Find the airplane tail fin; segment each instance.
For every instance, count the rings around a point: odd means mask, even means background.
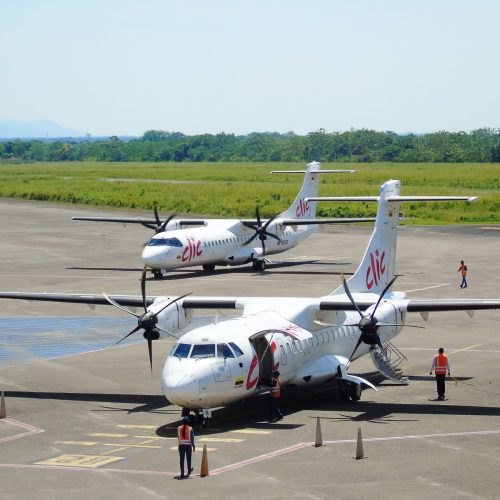
[[[304,178],[302,186],[292,205],[288,209],[278,216],[283,218],[306,219],[315,218],[317,202],[315,201],[306,201],[306,198],[317,196],[319,189],[319,182],[321,163],[317,162],[312,162],[308,164],[304,173]]]
[[[379,200],[374,230],[361,262],[354,275],[347,280],[348,285],[351,292],[366,292],[380,294],[395,274],[395,265],[398,221],[399,217],[399,201],[393,201],[400,196],[400,180],[390,180],[382,185]],[[342,285],[332,293],[344,293]]]

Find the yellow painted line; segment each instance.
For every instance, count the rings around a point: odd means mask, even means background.
[[[206,448],[207,452],[212,452],[217,450],[217,448],[207,448],[209,447]],[[171,447],[170,450],[178,450],[178,448],[176,445],[175,447]]]
[[[158,427],[155,425],[134,425],[120,424],[116,427],[131,429],[155,429]]]
[[[134,435],[130,437],[141,439],[157,440],[160,439],[177,439],[176,437],[174,438],[163,438],[159,436],[150,436],[138,435]]]
[[[77,467],[81,467],[96,468],[125,458],[125,457],[93,455],[63,455],[38,462],[35,464],[46,465]]]
[[[99,442],[87,441],[56,441],[56,444],[78,445],[85,446],[90,446],[94,445],[99,444]]]
[[[450,355],[453,354],[460,352],[466,351],[478,347],[482,346],[482,344],[478,344],[476,345],[475,345],[461,349],[457,350],[454,351],[449,353]]]
[[[260,430],[252,429],[240,429],[238,430],[234,430],[230,432],[234,433],[251,434],[263,435],[266,435],[271,434],[271,431]]]
[[[152,445],[134,444],[122,445],[110,443],[102,443],[103,446],[107,446],[120,447],[120,449],[133,448],[144,448],[161,449],[161,446],[156,445]]]
[[[126,437],[129,435],[125,434],[107,433],[87,433],[88,436],[97,437],[118,437],[116,438]]]
[[[222,442],[233,443],[237,443],[245,441],[245,439],[231,438],[221,438],[211,437],[208,437],[204,438],[198,439],[198,441],[205,442]]]

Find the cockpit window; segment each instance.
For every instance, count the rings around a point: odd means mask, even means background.
[[[233,358],[235,357],[233,353],[227,344],[217,344],[217,357],[229,358]]]
[[[191,348],[191,344],[188,344],[180,343],[175,346],[175,344],[171,354],[172,356],[176,356],[182,358],[187,358],[189,354]]]
[[[148,243],[147,246],[164,246],[181,247],[183,246],[181,242],[178,238],[151,238]]]
[[[200,344],[198,345],[194,345],[193,348],[191,355],[191,358],[203,358],[214,357],[215,355],[215,344]]]
[[[238,357],[243,356],[243,352],[234,342],[230,342],[229,344],[233,350],[237,358]]]

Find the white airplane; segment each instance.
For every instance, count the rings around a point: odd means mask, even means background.
[[[385,377],[400,383],[408,383],[397,368],[399,361],[392,358],[393,347],[390,341],[402,330],[408,312],[419,312],[426,319],[430,311],[450,311],[500,308],[500,300],[464,300],[448,299],[416,300],[408,299],[403,292],[392,291],[392,286],[396,278],[395,267],[399,203],[403,201],[431,201],[445,197],[424,197],[400,196],[400,181],[392,180],[382,185],[374,231],[356,273],[330,294],[320,297],[244,297],[146,296],[145,269],[142,276],[141,296],[121,296],[10,292],[0,292],[0,298],[96,304],[111,304],[137,317],[139,323],[125,338],[140,330],[147,341],[151,363],[152,341],[159,338],[161,331],[172,334],[181,330],[189,323],[195,309],[242,309],[242,316],[193,329],[177,339],[165,362],[162,373],[163,392],[170,402],[182,407],[184,415],[194,410],[205,424],[211,409],[240,401],[268,390],[273,370],[279,369],[283,387],[313,387],[333,379],[339,383],[344,396],[355,401],[360,399],[363,386],[377,390],[371,382],[347,372],[353,360],[369,353],[376,366]],[[131,312],[126,306],[137,306],[145,309],[142,316]],[[472,201],[472,197],[451,198]]]
[[[237,266],[252,262],[254,271],[264,271],[268,260],[266,256],[283,252],[292,248],[313,233],[320,224],[351,223],[373,221],[373,218],[315,218],[317,202],[305,200],[318,195],[320,173],[351,173],[355,170],[320,170],[321,165],[318,161],[308,164],[305,171],[275,171],[271,173],[305,173],[303,184],[300,191],[290,208],[278,215],[269,219],[261,219],[257,207],[255,220],[227,219],[175,219],[173,215],[162,222],[155,207],[155,218],[144,218],[73,217],[72,220],[130,223],[138,223],[155,230],[156,234],[149,240],[142,252],[142,260],[152,271],[155,278],[160,278],[169,270],[200,265],[207,271],[213,271],[216,266]]]

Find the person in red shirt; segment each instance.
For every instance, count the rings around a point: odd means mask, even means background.
[[[449,363],[448,358],[444,353],[444,349],[440,347],[437,354],[434,358],[432,364],[430,374],[431,376],[434,370],[436,380],[438,396],[438,400],[445,400],[445,382],[446,374],[450,375],[450,367]]]
[[[464,262],[465,261],[461,260],[461,263],[459,268],[457,272],[461,272],[462,277],[462,281],[460,285],[460,288],[466,288],[467,286],[466,275],[467,277],[467,267]]]

